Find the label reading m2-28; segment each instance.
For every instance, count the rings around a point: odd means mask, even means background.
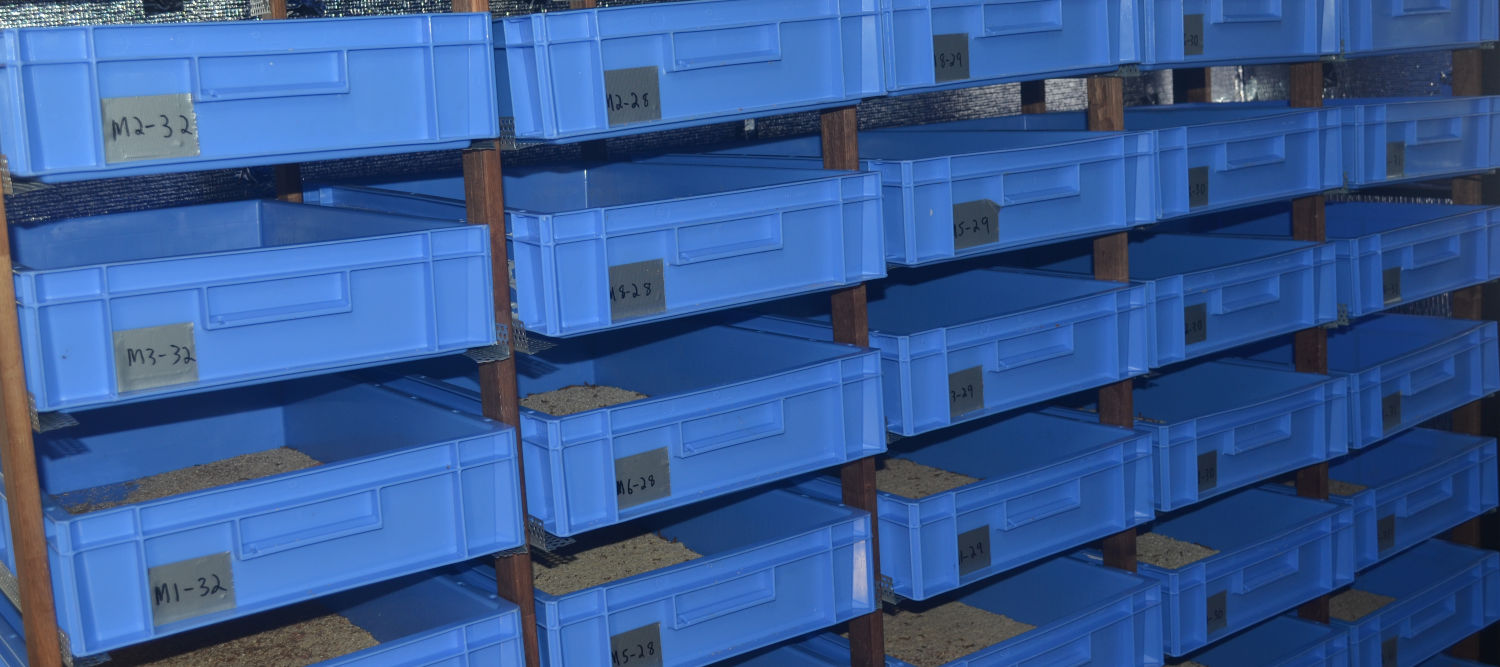
[[[612,126],[660,120],[662,116],[659,72],[655,66],[608,70],[604,71],[605,101],[608,123]]]

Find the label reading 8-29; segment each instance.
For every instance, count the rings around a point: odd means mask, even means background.
[[[191,94],[177,94],[106,98],[101,100],[102,139],[106,163],[112,163],[169,158],[195,157],[200,154],[196,113]]]
[[[990,567],[991,563],[991,554],[989,546],[990,526],[984,525],[957,535],[957,542],[959,574],[964,575]]]
[[[999,239],[998,219],[1001,207],[994,201],[985,199],[953,204],[953,237],[955,250],[960,250],[997,243]]]
[[[970,79],[970,41],[968,33],[954,33],[933,35],[934,69],[934,77],[936,83]]]

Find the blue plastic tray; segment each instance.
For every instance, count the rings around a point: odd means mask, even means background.
[[[893,94],[939,90],[1026,80],[1064,77],[1112,70],[1137,59],[1135,0],[1062,0],[1031,5],[987,2],[983,0],[880,0],[886,89]]]
[[[1440,654],[1420,663],[1420,667],[1484,667],[1484,663],[1476,662],[1457,658],[1444,654]]]
[[[1431,540],[1360,574],[1351,588],[1396,599],[1362,618],[1350,621],[1334,617],[1330,625],[1348,631],[1353,666],[1358,667],[1405,667],[1418,664],[1500,619],[1500,553]]]
[[[1262,63],[1313,61],[1336,52],[1338,23],[1334,14],[1335,6],[1331,0],[1285,0],[1277,2],[1226,2],[1222,0],[1141,0],[1139,22],[1143,69],[1221,65],[1235,66]]]
[[[1165,654],[1181,656],[1275,616],[1292,607],[1346,585],[1354,579],[1354,513],[1351,507],[1251,488],[1156,521],[1149,532],[1211,548],[1219,553],[1172,570],[1141,561],[1139,574],[1159,581],[1163,589]],[[1097,552],[1080,558],[1098,559]]]
[[[887,429],[905,435],[922,433],[1114,382],[1146,371],[1148,322],[1145,287],[1046,273],[980,268],[957,272],[908,272],[887,281],[871,284],[868,293],[870,344],[880,350]],[[766,308],[774,315],[746,321],[739,326],[823,340],[834,337],[827,299]]]
[[[74,655],[87,655],[523,545],[512,428],[377,387],[329,377],[164,400],[147,413],[127,405],[82,414],[80,425],[36,436],[44,515],[59,622]],[[322,463],[314,467],[153,500],[139,501],[90,512],[77,506],[127,500],[136,479],[279,447],[294,449]],[[11,531],[2,529],[4,567],[16,571]],[[207,579],[229,592],[198,586]]]
[[[1336,249],[1338,306],[1341,319],[1363,316],[1497,278],[1491,261],[1500,261],[1500,244],[1496,244],[1494,227],[1500,226],[1500,208],[1489,207],[1375,202],[1345,202],[1326,205],[1326,232],[1329,243]],[[1200,232],[1289,237],[1293,231],[1289,206],[1275,205],[1185,219],[1173,227]]]
[[[871,525],[866,513],[781,489],[728,498],[663,514],[620,528],[590,535],[560,553],[566,553],[649,532],[685,545],[700,558],[561,595],[536,589],[536,620],[543,662],[554,667],[591,667],[610,663],[612,649],[663,667],[708,664],[817,630],[878,610],[879,604],[868,564],[871,555]]]
[[[1470,97],[1450,98],[1424,98],[1327,100],[1326,104],[1342,112],[1342,135],[1344,180],[1347,187],[1360,188],[1399,182],[1419,181],[1487,171],[1500,165],[1500,133],[1492,131],[1500,111],[1494,97]]]
[[[1335,463],[1330,469],[1329,479],[1367,487],[1351,495],[1331,495],[1329,499],[1355,507],[1356,567],[1361,570],[1405,549],[1436,536],[1497,506],[1496,449],[1495,439],[1417,428]]]
[[[875,174],[768,168],[691,166],[634,163],[584,167],[506,170],[505,189],[517,315],[528,331],[557,337],[670,318],[852,284],[885,276],[879,176]],[[306,193],[308,202],[457,220],[466,219],[462,176],[320,188]]]
[[[1278,239],[1235,238],[1207,235],[1159,234],[1135,236],[1129,245],[1131,278],[1150,289],[1151,333],[1149,364],[1153,368],[1336,321],[1334,248],[1329,245]],[[1029,267],[1092,276],[1093,249],[1087,244],[1041,248],[1015,257]]]
[[[1035,629],[948,663],[942,667],[976,667],[994,665],[1137,665],[1152,667],[1163,665],[1160,640],[1161,610],[1160,588],[1152,581],[1125,572],[1088,565],[1063,556],[1012,572],[959,594],[953,600],[1035,626]],[[803,642],[779,648],[736,665],[762,667],[778,667],[782,665],[849,665],[849,644],[844,638],[830,633],[813,636]],[[908,663],[889,656],[885,660],[887,667],[913,667]],[[892,651],[893,637],[887,637],[887,651]],[[901,613],[921,613],[906,608]]]
[[[298,632],[286,627],[329,613],[339,614],[372,636],[380,645],[316,663],[308,667],[390,667],[446,664],[497,667],[519,667],[524,664],[518,607],[494,595],[494,582],[465,567],[404,578],[330,596],[252,618],[231,621],[168,640],[172,643],[148,644],[111,653],[111,664],[139,664],[147,660],[164,659],[231,639],[279,628],[286,632]],[[20,615],[12,604],[0,597],[0,666],[24,667],[28,665]],[[244,657],[253,664],[274,658],[250,654]]]
[[[878,508],[882,573],[891,578],[895,594],[920,601],[1150,520],[1154,516],[1150,435],[1098,424],[1089,424],[1042,413],[1023,414],[895,442],[889,456],[979,479],[958,489],[914,499],[880,490]],[[806,493],[830,500],[841,499],[841,485],[836,477],[817,477],[798,486]]]
[[[472,140],[499,136],[488,14],[470,13],[275,21],[9,29],[0,33],[4,55],[0,84],[0,142],[13,175],[51,182],[319,160],[464,147]]]
[[[1187,658],[1199,664],[1215,667],[1349,667],[1348,637],[1344,631],[1331,628],[1327,625],[1289,616],[1277,616],[1237,635],[1229,637]]]
[[[857,103],[862,98],[883,95],[878,0],[701,0],[512,16],[495,19],[495,69],[498,76],[500,115],[513,122],[514,136],[527,140],[577,141]]]
[[[1159,511],[1178,509],[1273,476],[1342,455],[1348,451],[1347,381],[1343,378],[1286,371],[1253,364],[1230,361],[1208,361],[1136,381],[1133,394],[1137,428],[1152,432],[1157,485],[1156,502]],[[1094,420],[1092,413],[1061,410],[1055,412],[1083,420]]]
[[[1411,315],[1381,314],[1362,320],[1354,326],[1329,332],[1328,347],[1330,373],[1349,376],[1351,447],[1363,447],[1500,390],[1500,351],[1495,323]]]
[[[1500,4],[1495,0],[1444,0],[1395,3],[1389,6],[1364,0],[1337,0],[1339,19],[1339,38],[1343,55],[1351,57],[1420,51],[1445,50],[1471,47],[1500,39]]]
[[[1137,177],[1139,187],[1156,188],[1152,196],[1138,201],[1151,201],[1153,215],[1158,220],[1294,198],[1340,187],[1342,167],[1340,113],[1338,109],[1291,109],[1282,104],[1248,103],[1217,103],[1128,108],[1125,117],[1125,136],[1147,136],[1152,149],[1151,174]],[[1085,112],[1055,112],[959,121],[889,130],[895,133],[997,132],[1027,130],[1041,141],[1069,138],[1088,128]]]
[[[639,391],[650,398],[566,416],[552,416],[522,406],[521,418],[528,510],[552,535],[567,536],[886,451],[877,352],[730,327],[687,329],[652,326],[570,341],[540,354],[518,357],[519,387],[523,397],[578,384],[609,385]],[[391,385],[457,409],[478,413],[480,396],[474,363],[459,358],[380,371],[420,373]]]
[[[11,226],[17,298],[28,388],[39,411],[81,408],[201,391],[437,355],[492,344],[495,339],[488,233],[484,228],[416,218],[266,201],[244,201],[81,218],[39,226]]]
[[[914,137],[916,128],[861,131],[859,145],[862,169],[881,173],[886,257],[889,264],[912,266],[1108,233],[1155,221],[1155,135],[1139,133],[1024,133],[924,132]],[[729,148],[700,156],[672,156],[673,161],[698,163],[821,168],[821,145],[818,137],[804,137]]]

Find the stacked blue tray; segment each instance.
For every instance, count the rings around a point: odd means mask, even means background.
[[[1341,187],[1342,156],[1339,109],[1296,109],[1260,103],[1222,103],[1127,108],[1124,136],[1149,136],[1138,141],[1151,146],[1150,162],[1135,161],[1134,166],[1148,165],[1154,175],[1137,177],[1138,187],[1152,188],[1153,218],[1160,220],[1287,199]],[[974,133],[1007,135],[1024,129],[1028,135],[1061,139],[1089,129],[1086,112],[1055,112],[949,122],[887,130],[892,133],[960,133],[975,142]]]
[[[698,327],[667,323],[579,339],[522,359],[518,368],[521,397],[578,385],[607,385],[645,394],[645,398],[559,417],[523,406],[520,414],[528,512],[549,534],[565,537],[883,452],[886,447],[879,362],[876,351],[725,326]],[[481,411],[480,387],[474,363],[458,358],[371,373],[390,380],[390,386],[469,413]]]
[[[1210,0],[1142,0],[1138,3],[1142,69],[1201,67],[1220,65],[1234,66],[1265,63],[1314,61],[1336,52],[1338,23],[1334,15],[1335,4],[1329,0],[1285,0],[1273,3],[1229,3]]]
[[[1362,320],[1349,327],[1331,331],[1328,337],[1329,373],[1349,380],[1350,446],[1362,448],[1500,390],[1500,356],[1495,323],[1416,315],[1380,314]],[[1290,369],[1292,352],[1291,345],[1281,345],[1256,353],[1256,358],[1276,362]]]
[[[516,316],[528,332],[552,336],[569,336],[845,286],[885,275],[879,176],[873,174],[800,169],[623,163],[609,165],[510,169],[505,172],[506,220],[510,232]],[[464,178],[457,176],[416,180],[355,182],[308,189],[304,201],[334,206],[454,220],[466,219]]]
[[[1145,288],[1072,276],[981,268],[957,271],[907,272],[870,286],[868,304],[871,345],[880,351],[884,386],[887,428],[896,434],[913,435],[1029,405],[1127,378],[1146,372],[1148,323]],[[742,327],[830,341],[834,332],[825,299],[814,303],[767,307],[772,314],[740,323]],[[977,299],[954,298],[963,294],[984,295]]]
[[[1125,572],[1103,568],[1061,557],[1010,572],[942,600],[896,614],[925,615],[944,604],[961,603],[1032,627],[1005,640],[944,663],[941,667],[974,667],[998,664],[1040,664],[1162,665],[1161,641],[1162,603],[1159,588],[1149,580]],[[757,655],[734,665],[762,667],[789,665],[849,665],[849,641],[837,635],[823,634]],[[912,667],[898,656],[888,655],[885,662],[888,667]]]
[[[327,636],[330,624],[316,622],[325,615],[335,615],[349,622],[350,628],[367,634],[377,645],[340,656],[319,660],[308,667],[385,667],[414,664],[452,664],[519,667],[525,664],[520,627],[520,613],[516,606],[496,596],[494,583],[472,566],[462,566],[411,576],[332,595],[264,615],[234,621],[167,640],[130,647],[110,654],[113,662],[138,665],[151,660],[211,659],[194,651],[214,652],[217,660],[236,659],[245,664],[272,664],[298,649],[281,645],[288,637]],[[12,604],[0,599],[0,666],[21,667],[28,665],[20,614]],[[232,657],[211,646],[223,641],[235,641]],[[257,641],[236,641],[270,632],[278,633]]]
[[[1284,615],[1272,618],[1238,634],[1224,639],[1203,650],[1191,654],[1186,658],[1198,664],[1219,667],[1349,667],[1348,633],[1325,624]]]
[[[971,132],[932,132],[917,136],[901,128],[859,133],[860,168],[880,173],[884,205],[886,259],[889,264],[912,266],[1102,234],[1155,221],[1155,137],[1150,134],[1066,132],[1053,134],[1013,132],[977,135]],[[671,156],[662,160],[681,163],[820,168],[822,149],[818,137],[804,137],[725,148],[694,156]]]
[[[91,655],[319,596],[524,545],[513,429],[500,423],[465,414],[381,387],[331,376],[165,400],[148,412],[131,405],[89,411],[80,425],[38,435],[36,445],[59,626],[71,655]],[[144,496],[133,480],[279,448],[306,457],[313,467],[162,497]],[[2,531],[4,578],[17,571],[12,534]]]
[[[1330,501],[1354,507],[1355,567],[1362,570],[1497,507],[1497,479],[1493,472],[1496,458],[1495,439],[1419,428],[1401,434],[1334,463],[1330,468]],[[1289,486],[1270,485],[1274,489],[1290,493]]]
[[[591,667],[612,662],[612,654],[623,656],[617,661],[667,665],[708,664],[830,626],[878,610],[879,604],[868,564],[873,552],[869,514],[780,489],[737,496],[666,513],[614,530],[592,534],[555,553],[564,560],[610,541],[639,536],[679,543],[696,555],[692,560],[570,591],[549,591],[546,575],[540,575],[535,604],[538,632],[544,663],[556,667]],[[539,559],[536,570],[550,568],[549,559]]]
[[[1391,183],[1419,181],[1486,171],[1500,166],[1500,138],[1493,130],[1499,109],[1495,97],[1340,99],[1327,102],[1342,112],[1344,181],[1349,188],[1361,188]]]
[[[1339,19],[1340,54],[1351,57],[1469,48],[1500,39],[1500,4],[1495,0],[1447,0],[1439,2],[1400,3],[1387,8],[1375,3],[1349,0],[1329,0],[1328,5],[1335,6]]]
[[[463,13],[287,21],[146,24],[11,29],[0,32],[5,73],[0,89],[0,144],[13,175],[50,182],[285,163],[467,147],[471,141],[496,137],[499,131],[489,21],[485,13]]]
[[[1495,276],[1494,261],[1499,261],[1496,225],[1500,223],[1500,208],[1492,207],[1380,202],[1345,202],[1326,205],[1326,235],[1336,254],[1339,319],[1356,318],[1487,281]],[[1277,205],[1206,215],[1172,223],[1174,229],[1230,234],[1289,238],[1292,234],[1292,216],[1289,206]]]
[[[857,103],[860,99],[884,94],[877,0],[700,0],[690,2],[537,13],[495,19],[494,72],[498,79],[499,115],[506,119],[506,133],[523,140],[577,141]]]
[[[1500,619],[1500,554],[1432,539],[1361,573],[1349,589],[1330,599],[1332,626],[1348,631],[1352,666],[1373,667],[1416,665]]]
[[[185,394],[452,353],[493,344],[495,339],[488,229],[406,215],[334,209],[271,201],[242,201],[122,213],[10,228],[26,380],[37,411],[71,410]]]
[[[1265,238],[1230,238],[1209,235],[1155,234],[1134,236],[1129,244],[1131,280],[1147,286],[1150,304],[1150,367],[1156,368],[1275,336],[1336,321],[1334,248],[1324,244]],[[1092,247],[1082,244],[1051,246],[1006,258],[1035,268],[1083,276],[1092,274]]]
[[[1019,81],[1063,77],[1115,70],[1122,64],[1138,61],[1137,10],[1135,0],[1077,0],[1036,7],[1010,6],[978,0],[880,0],[885,90],[893,95]]]
[[[1034,412],[1024,413],[896,441],[881,466],[918,465],[971,477],[976,481],[949,490],[916,498],[885,490],[877,492],[881,566],[897,596],[924,600],[1148,521],[1154,516],[1149,434]],[[841,499],[841,484],[836,477],[818,477],[798,485],[800,491],[829,500]]]
[[[1250,488],[1156,521],[1137,539],[1140,575],[1159,581],[1163,592],[1165,653],[1181,657],[1351,582],[1354,577],[1354,511],[1346,506]],[[1179,544],[1153,548],[1149,544],[1164,538],[1204,549],[1191,560],[1163,550],[1185,548]],[[1097,552],[1077,558],[1098,561]]]
[[[1206,361],[1135,381],[1133,395],[1137,428],[1152,433],[1156,474],[1156,504],[1159,511],[1176,510],[1292,470],[1339,457],[1348,452],[1348,383],[1345,378],[1290,371],[1247,362]],[[1097,419],[1093,412],[1056,409],[1054,413],[1085,421]]]

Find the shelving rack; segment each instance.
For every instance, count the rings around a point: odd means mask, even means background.
[[[32,426],[35,417],[23,397],[27,396],[16,308],[0,306],[0,389],[5,439],[0,454],[10,506],[10,525],[17,542],[17,566],[28,651],[33,665],[59,665],[62,659],[52,595]],[[464,151],[462,156],[468,222],[489,227],[493,275],[501,286],[509,274],[501,148],[497,142],[481,142]],[[499,343],[479,366],[484,415],[517,428],[517,457],[520,461],[520,413],[516,361],[504,321]],[[520,607],[527,663],[540,665],[533,600],[532,564],[529,550],[521,549],[496,556],[495,565],[500,595]],[[822,166],[835,170],[859,169],[857,106],[821,111]],[[1125,110],[1121,78],[1114,75],[1091,75],[1086,80],[1088,129],[1095,131],[1123,131]],[[838,290],[830,296],[835,341],[863,347],[869,346],[869,321],[864,284]],[[1093,238],[1093,274],[1097,280],[1130,282],[1128,232]],[[877,498],[874,456],[843,465],[840,470],[844,503],[875,515]],[[883,615],[877,611],[850,622],[851,665],[884,665]],[[1130,428],[1135,425],[1132,379],[1098,388],[1098,414],[1101,423]],[[1476,48],[1453,53],[1453,94],[1470,97],[1486,92],[1484,61],[1492,55]],[[1293,107],[1322,107],[1324,61],[1291,64],[1290,101]],[[1295,335],[1295,364],[1298,372],[1328,373],[1328,330],[1318,326]],[[1325,196],[1314,195],[1293,201],[1294,239],[1325,243]],[[1136,572],[1136,529],[1130,528],[1102,540],[1102,552],[1105,565]],[[1493,176],[1455,178],[1452,187],[1455,204],[1498,204]],[[1175,69],[1174,98],[1187,102],[1210,101],[1208,68]],[[1297,495],[1320,500],[1329,499],[1328,462],[1299,469],[1294,476]],[[1473,286],[1450,295],[1454,317],[1481,319],[1484,286]],[[302,201],[300,166],[293,164],[275,167],[277,198],[291,202]],[[1478,401],[1453,413],[1454,431],[1484,434],[1486,411]],[[1044,80],[1021,82],[1022,112],[1032,114],[1047,111]],[[1453,529],[1453,540],[1479,546],[1485,539],[1483,517]],[[1300,617],[1325,624],[1330,619],[1327,595],[1298,607]],[[1453,648],[1453,655],[1473,659],[1481,655],[1480,634]],[[487,0],[452,0],[454,12],[487,12]],[[495,312],[511,312],[507,289],[495,289]],[[286,0],[271,0],[271,18],[286,18]],[[604,158],[602,141],[584,145],[583,155]],[[9,236],[0,234],[0,261],[11,262]],[[3,271],[0,293],[15,294],[13,275]],[[594,8],[597,0],[571,0],[574,9]],[[871,570],[879,574],[879,548],[874,548]],[[878,545],[877,522],[872,521],[872,540]],[[4,222],[4,202],[0,200],[0,223]]]

